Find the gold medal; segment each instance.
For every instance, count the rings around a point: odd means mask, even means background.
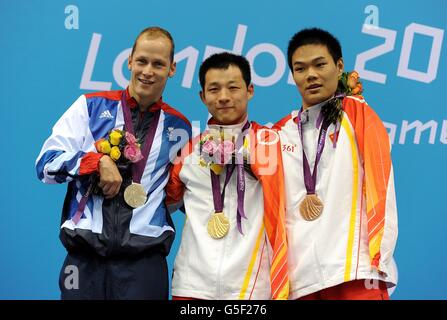
[[[214,212],[208,222],[208,227],[207,225],[208,232],[211,237],[215,239],[219,239],[222,238],[227,235],[230,226],[228,218],[225,216],[223,212]]]
[[[302,201],[300,204],[299,209],[302,217],[307,221],[312,221],[318,218],[321,214],[324,206],[322,202],[318,197],[316,194],[308,194]]]
[[[138,183],[133,183],[127,187],[126,188],[124,192],[124,198],[126,203],[130,206],[134,208],[138,208],[146,203],[147,197],[146,193],[142,185]]]

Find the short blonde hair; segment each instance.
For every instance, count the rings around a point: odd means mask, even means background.
[[[171,47],[170,58],[172,63],[174,59],[174,52],[175,48],[174,41],[170,33],[166,30],[160,27],[154,26],[146,28],[145,28],[136,38],[132,48],[131,55],[131,57],[136,48],[137,43],[140,37],[145,36],[152,38],[162,36],[166,37],[170,42],[171,43]]]

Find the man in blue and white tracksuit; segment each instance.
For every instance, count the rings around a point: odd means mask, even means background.
[[[191,127],[187,119],[177,111],[164,103],[161,96],[168,78],[174,76],[176,64],[173,60],[174,45],[171,35],[165,30],[155,26],[142,31],[135,41],[128,64],[131,75],[128,89],[124,90],[93,93],[80,96],[58,121],[53,128],[52,134],[46,141],[36,161],[36,170],[39,179],[45,183],[60,183],[69,182],[62,213],[60,238],[68,253],[61,271],[59,283],[62,299],[168,299],[168,279],[166,259],[174,237],[174,227],[166,208],[164,188],[169,178],[170,161],[191,136]],[[140,182],[147,195],[147,201],[141,206],[133,208],[124,201],[124,189],[132,183],[132,168],[119,168],[109,156],[96,152],[94,142],[107,136],[112,129],[124,129],[124,110],[130,114],[135,135],[143,145],[146,138],[153,139],[148,157],[142,159],[145,163]],[[77,270],[77,286],[67,286],[67,277],[72,275],[65,270]],[[95,176],[100,192],[87,192]],[[74,219],[84,196],[86,201],[80,219]]]

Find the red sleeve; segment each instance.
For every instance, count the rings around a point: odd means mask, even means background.
[[[179,176],[183,164],[179,161],[178,163],[174,164],[171,168],[170,173],[170,177],[165,189],[166,193],[166,204],[169,205],[177,203],[181,201],[183,197],[185,187]]]
[[[291,118],[292,120],[292,115],[290,114],[286,116],[273,125],[272,128],[273,130],[280,131]]]
[[[85,154],[83,158],[81,159],[79,175],[86,175],[94,173],[99,171],[99,162],[101,158],[103,155],[102,153],[90,152],[86,154]]]
[[[195,146],[200,140],[200,135],[190,140],[182,149],[180,155],[173,161],[173,165],[170,171],[170,177],[165,189],[166,194],[166,198],[165,202],[167,206],[178,204],[179,202],[183,200],[183,196],[185,189],[185,185],[180,178],[180,173],[182,169],[186,159],[193,151]]]
[[[281,149],[281,145],[278,133],[273,129],[266,128],[253,123],[253,134],[249,137],[254,143],[250,143],[251,153],[254,160],[251,166],[253,171],[260,181],[262,185],[264,202],[264,222],[267,235],[273,251],[270,274],[271,274],[271,281],[272,299],[277,300],[287,300],[289,293],[287,246],[286,226],[285,219],[286,205],[284,185],[284,176]]]

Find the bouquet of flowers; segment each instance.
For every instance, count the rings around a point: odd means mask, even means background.
[[[350,72],[343,72],[341,76],[338,81],[338,86],[335,95],[334,99],[331,100],[321,109],[325,119],[331,123],[335,123],[341,119],[342,113],[342,99],[346,96],[357,95],[361,95],[363,91],[363,87],[358,73],[355,71]]]
[[[115,161],[119,170],[122,171],[128,170],[131,163],[135,163],[144,158],[141,152],[141,145],[132,133],[121,130],[115,129],[109,132],[107,137],[99,139],[95,143],[95,147],[98,152],[110,156],[111,159]],[[99,195],[103,195],[102,190],[98,185],[99,179],[99,174],[90,175],[90,189],[93,194]]]
[[[141,146],[133,134],[117,129],[111,130],[106,138],[103,138],[95,142],[95,147],[97,152],[108,155],[116,162],[118,169],[123,170],[129,169],[129,163],[135,163],[143,159],[140,146]],[[103,196],[102,190],[99,186],[98,183],[100,179],[99,174],[93,174],[87,176],[81,183],[83,184],[88,183],[87,191],[83,195],[76,212],[72,219],[77,224],[81,218],[88,198],[91,194]]]
[[[109,134],[107,138],[103,138],[95,142],[95,145],[97,152],[109,155],[112,160],[119,163],[126,163],[130,161],[131,163],[135,163],[139,161],[143,158],[141,151],[141,146],[133,134],[117,129],[113,129]]]
[[[208,167],[217,175],[219,175],[225,165],[231,163],[236,156],[237,151],[236,149],[235,136],[227,132],[211,129],[209,132],[203,135],[200,140],[200,157],[199,164],[203,167]],[[242,153],[245,163],[248,157],[248,139],[244,138],[242,149]]]
[[[351,71],[353,72],[344,72],[339,80],[337,92],[340,93],[344,93],[347,95],[361,95],[363,88],[359,75],[356,71]]]

